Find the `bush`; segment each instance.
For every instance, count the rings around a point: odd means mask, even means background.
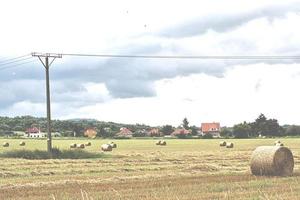
[[[93,153],[78,149],[72,150],[60,150],[57,148],[53,148],[52,151],[52,158],[51,156],[47,151],[37,150],[16,150],[4,152],[0,154],[0,157],[5,158],[14,158],[33,159],[31,160],[38,159],[77,159],[98,158],[102,158],[107,155],[97,153]]]
[[[131,137],[125,136],[116,136],[112,138],[116,139],[131,139]]]
[[[209,133],[205,134],[202,136],[202,139],[213,139],[213,135]]]
[[[192,136],[190,135],[181,134],[177,134],[176,137],[180,139],[192,139]]]

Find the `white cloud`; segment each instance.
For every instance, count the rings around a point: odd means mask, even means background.
[[[184,77],[179,77],[157,81],[156,85],[157,97],[148,98],[116,99],[104,103],[83,107],[73,114],[65,116],[65,118],[71,118],[76,116],[97,118],[101,120],[131,123],[144,123],[154,125],[159,125],[168,124],[179,125],[184,117],[188,118],[192,124],[198,125],[202,122],[211,121],[220,121],[222,125],[232,125],[244,121],[253,121],[260,113],[264,113],[268,117],[273,118],[277,118],[281,124],[290,123],[300,124],[300,120],[296,117],[300,110],[298,104],[300,97],[297,93],[300,82],[299,77],[300,71],[299,64],[289,65],[277,65],[255,64],[256,65],[236,66],[232,69],[228,70],[223,78],[218,78],[202,74],[192,75]],[[259,90],[256,89],[256,85],[259,80],[261,86]]]

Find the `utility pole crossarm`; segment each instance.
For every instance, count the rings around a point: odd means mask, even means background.
[[[50,91],[49,70],[50,66],[56,58],[62,58],[62,56],[61,54],[43,53],[39,53],[33,52],[32,55],[34,57],[38,57],[38,58],[41,62],[45,68],[46,74],[46,89],[47,107],[47,148],[48,152],[52,157],[52,146],[51,127],[51,112],[50,95]],[[52,58],[52,60],[49,64],[49,58]],[[44,58],[44,62],[43,60]]]
[[[62,58],[62,54],[54,53],[43,53],[33,52],[30,54],[34,57],[49,57],[58,58]]]

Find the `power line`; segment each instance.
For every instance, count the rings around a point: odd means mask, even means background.
[[[13,68],[19,67],[19,66],[27,64],[36,62],[36,60],[31,60],[31,61],[20,63],[14,65],[8,66],[7,66],[0,68],[0,72],[2,70]]]
[[[10,61],[15,60],[26,57],[31,55],[32,54],[28,54],[24,55],[12,58],[3,60],[0,60],[0,64],[2,64]]]
[[[276,55],[264,56],[252,55],[254,56],[246,56],[242,55],[238,56],[226,56],[208,55],[200,56],[178,55],[180,56],[173,55],[175,56],[169,55],[137,55],[117,54],[88,54],[68,53],[62,53],[57,55],[67,56],[88,57],[93,57],[114,58],[136,58],[157,59],[205,59],[226,60],[281,60],[279,59],[286,60],[298,60],[300,59],[300,55],[292,56],[280,56]]]
[[[26,57],[28,58],[24,58],[12,61],[4,63],[1,64],[0,62],[0,66],[10,65],[11,64],[21,62],[27,60],[32,59],[32,57]]]

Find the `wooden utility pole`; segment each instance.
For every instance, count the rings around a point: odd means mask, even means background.
[[[62,56],[61,54],[57,54],[45,53],[46,54],[40,53],[32,53],[33,58],[34,57],[38,57],[38,58],[41,62],[45,68],[46,74],[46,90],[47,108],[47,150],[50,155],[52,155],[52,146],[51,127],[51,111],[50,92],[50,88],[49,73],[49,69],[51,65],[56,58],[61,58]],[[49,64],[49,58],[52,58],[51,62]],[[43,59],[44,57],[44,61]]]

